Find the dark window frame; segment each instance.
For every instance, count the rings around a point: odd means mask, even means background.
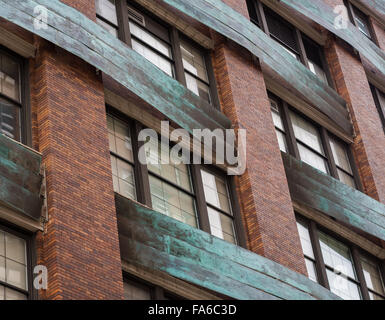
[[[351,281],[357,284],[360,289],[360,294],[363,300],[370,300],[369,293],[370,291],[377,295],[381,296],[381,295],[368,289],[360,260],[361,255],[369,257],[376,261],[380,269],[380,273],[382,277],[383,286],[385,286],[384,280],[385,272],[385,264],[377,258],[362,249],[355,244],[345,239],[340,235],[318,224],[312,220],[303,216],[296,212],[296,219],[303,221],[307,224],[310,236],[312,246],[315,258],[315,265],[319,284],[330,290],[329,281],[327,277],[326,270],[330,268],[325,265],[321,249],[318,234],[318,230],[324,233],[347,246],[350,250],[353,266],[356,273],[357,279],[347,278]],[[385,295],[383,297],[385,300]]]
[[[283,18],[277,13],[263,4],[258,0],[247,0],[248,9],[252,22],[258,26],[261,30],[285,47],[294,53],[293,50],[281,41],[276,39],[276,37],[272,36],[269,30],[266,17],[266,10],[272,12],[277,19],[278,17],[280,21],[294,31],[293,32],[298,50],[297,55],[300,62],[304,65],[310,70],[308,56],[304,44],[304,39],[310,42],[317,47],[320,60],[322,65],[321,66],[326,77],[327,83],[330,87],[335,88],[335,84],[332,77],[326,58],[323,47],[299,30],[299,29]],[[255,23],[255,17],[257,17],[260,23]]]
[[[334,178],[340,180],[337,169],[339,169],[353,178],[357,189],[363,192],[363,187],[360,178],[353,156],[351,145],[347,144],[339,138],[329,132],[323,127],[313,120],[302,114],[283,100],[270,92],[268,92],[269,99],[275,101],[278,107],[285,130],[286,143],[288,151],[288,153],[300,161],[300,154],[298,148],[298,140],[295,136],[294,131],[289,112],[291,111],[297,114],[313,125],[317,128],[321,139],[321,143],[325,154],[323,155],[309,146],[305,145],[305,147],[323,158],[327,164],[328,174]],[[331,149],[330,138],[332,137],[346,145],[346,149],[353,175],[338,167],[337,166]],[[280,131],[280,128],[274,127]]]
[[[132,36],[130,30],[128,8],[131,7],[146,18],[151,20],[168,30],[169,42],[172,54],[172,59],[171,59],[158,52],[161,56],[169,61],[172,61],[175,79],[186,86],[186,80],[184,71],[180,46],[180,38],[192,45],[200,52],[201,52],[206,64],[206,69],[209,81],[208,86],[211,99],[211,104],[202,98],[208,105],[220,110],[220,102],[218,93],[218,89],[211,58],[211,52],[198,44],[181,32],[175,27],[166,23],[147,10],[136,3],[133,2],[128,5],[127,0],[115,0],[118,22],[118,38],[132,48]],[[140,26],[160,40],[165,41],[154,32],[147,26]],[[97,18],[101,18],[98,14]],[[150,50],[154,50],[152,46]],[[101,19],[105,22],[102,16]]]
[[[37,298],[37,292],[34,288],[33,283],[33,276],[34,276],[32,267],[36,261],[36,257],[35,252],[33,249],[35,246],[35,237],[31,233],[23,231],[17,227],[15,227],[7,222],[0,219],[0,230],[6,232],[22,239],[26,241],[27,250],[27,278],[28,290],[24,290],[12,285],[5,283],[7,282],[0,281],[0,285],[11,289],[23,294],[27,296],[27,300],[33,300]]]
[[[374,85],[370,84],[370,88],[373,96],[373,98],[379,115],[383,128],[385,134],[385,105],[383,105],[381,104],[380,95],[383,95],[385,98],[385,93],[380,90],[376,87]]]
[[[0,97],[16,105],[20,108],[20,140],[16,140],[30,147],[32,146],[32,134],[31,113],[30,98],[29,75],[29,64],[28,60],[7,48],[1,45],[0,46],[0,53],[6,55],[12,59],[17,62],[20,68],[20,90],[20,101],[17,101],[7,96],[0,93]]]
[[[134,157],[134,164],[120,157],[114,153],[109,153],[128,163],[134,168],[136,195],[137,193],[137,201],[151,208],[152,208],[151,193],[149,180],[149,176],[151,175],[184,192],[194,198],[196,206],[197,228],[202,230],[211,234],[203,184],[200,170],[204,169],[220,176],[225,180],[229,193],[230,204],[233,211],[233,222],[236,240],[236,245],[247,248],[246,240],[240,210],[240,206],[236,191],[235,180],[233,176],[229,176],[223,171],[213,165],[206,165],[192,164],[188,165],[193,190],[191,194],[187,191],[158,175],[154,173],[150,173],[146,165],[140,164],[138,158],[139,150],[143,143],[138,141],[137,137],[140,130],[147,128],[139,122],[131,118],[112,107],[107,104],[106,109],[108,114],[119,119],[128,125],[132,129],[130,130]]]
[[[167,290],[160,286],[156,285],[137,276],[135,276],[125,271],[123,271],[123,282],[130,282],[147,287],[148,287],[151,299],[152,300],[185,300],[185,298],[179,296],[168,290]]]
[[[357,17],[357,13],[364,17],[366,21],[365,22],[369,30],[370,36],[371,37],[369,37],[360,30],[358,30],[362,33],[370,40],[378,46],[379,46],[377,37],[373,27],[373,25],[369,15],[368,15],[354,5],[348,0],[344,0],[345,7],[346,7],[348,12],[349,18],[351,23],[358,28],[357,21],[356,22]]]

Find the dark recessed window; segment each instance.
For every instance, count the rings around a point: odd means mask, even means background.
[[[118,1],[110,0],[96,0],[97,22],[104,27],[115,36],[119,35],[120,39],[132,47],[132,49],[144,57],[168,75],[176,79],[186,86],[188,89],[208,103],[219,109],[219,103],[213,70],[211,64],[209,52],[185,37],[175,28],[161,21],[143,9],[129,5],[124,2],[124,5]],[[118,21],[123,21],[119,25]]]
[[[23,130],[25,130],[22,125],[25,111],[25,99],[22,91],[23,71],[23,64],[21,59],[8,52],[0,50],[0,129],[3,134],[15,140],[24,142],[22,138],[23,134]]]
[[[268,35],[278,42],[282,47],[282,48],[303,64],[320,79],[324,82],[330,85],[333,85],[322,47],[307,37],[303,33],[272,10],[257,0],[248,0],[248,8],[250,16],[250,19]]]
[[[114,191],[125,197],[138,201],[152,208],[156,211],[194,227],[199,228],[229,242],[244,245],[243,233],[239,218],[239,207],[236,199],[232,180],[225,173],[213,166],[183,164],[189,161],[181,161],[184,154],[174,154],[171,150],[172,146],[161,145],[163,142],[152,139],[144,144],[146,164],[139,164],[138,150],[144,145],[137,138],[137,132],[144,127],[137,122],[127,118],[110,108],[107,116]],[[169,163],[162,163],[168,156],[170,157]]]
[[[366,37],[373,41],[374,41],[374,35],[372,27],[369,18],[369,16],[367,15],[347,0],[344,0],[345,5],[348,9],[349,17],[351,21]]]
[[[288,104],[272,94],[269,94],[273,120],[275,127],[279,146],[281,151],[286,152],[321,171],[332,176],[337,179],[354,188],[360,186],[357,174],[354,174],[355,169],[349,147],[347,144],[330,133],[325,129],[299,113],[288,105]]]
[[[358,300],[362,299],[381,300],[385,300],[385,295],[383,277],[383,272],[381,264],[378,260],[354,245],[348,243],[343,240],[333,236],[326,230],[324,230],[314,222],[297,215],[297,225],[309,278],[331,290],[335,294],[346,300]]]
[[[138,278],[129,275],[124,273],[123,281],[124,291],[124,300],[182,300],[182,298],[167,291],[163,288]]]
[[[0,227],[0,300],[25,300],[29,298],[29,290],[31,290],[28,276],[29,268],[28,239],[18,234],[7,228]]]
[[[382,123],[382,125],[385,133],[385,93],[375,87],[376,86],[370,85],[372,93],[379,116]]]

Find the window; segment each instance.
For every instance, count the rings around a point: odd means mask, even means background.
[[[96,0],[97,22],[104,27],[110,32],[116,36],[119,34],[120,39],[132,47],[132,49],[144,57],[168,75],[174,78],[183,84],[192,92],[214,107],[219,108],[219,102],[214,75],[212,69],[210,57],[207,51],[183,36],[175,27],[170,26],[154,17],[146,11],[133,4],[128,5],[124,0]],[[118,24],[121,19],[122,23]]]
[[[129,275],[124,273],[124,280],[123,284],[124,288],[124,300],[181,300],[182,298],[177,296],[172,293],[170,293],[161,287],[154,285],[143,280]]]
[[[16,56],[5,50],[0,50],[0,129],[3,134],[15,140],[26,143],[25,138],[26,128],[22,125],[24,117],[26,113],[25,106],[25,99],[22,88],[23,88],[23,74],[25,69],[22,60]]]
[[[115,0],[96,0],[95,3],[96,12],[97,18],[97,23],[106,29],[113,35],[116,37],[118,36],[118,20],[117,16]]]
[[[330,235],[329,232],[322,230],[317,224],[297,215],[297,225],[305,260],[309,278],[319,283],[332,291],[332,292],[346,300],[356,300],[363,299],[382,300],[385,298],[384,293],[384,286],[381,267],[380,263],[376,259],[357,247],[346,243],[342,240]]]
[[[380,118],[383,126],[384,131],[385,133],[385,94],[374,86],[370,84],[370,86],[372,93],[378,112]]]
[[[137,140],[137,132],[143,128],[140,124],[128,118],[116,111],[109,108],[107,116],[113,183],[115,192],[123,196],[140,202],[152,208],[156,211],[194,227],[199,228],[229,242],[244,245],[239,217],[239,208],[234,195],[234,187],[230,179],[226,174],[212,166],[186,165],[187,161],[181,161],[183,154],[173,154],[171,146],[167,146],[160,140],[149,139],[144,145],[146,164],[140,164],[138,153],[143,144]],[[162,159],[166,159],[170,157],[169,163],[162,163]]]
[[[368,16],[355,6],[351,4],[348,0],[344,0],[346,6],[348,10],[349,16],[351,21],[366,37],[373,41],[374,38],[372,28],[369,20],[369,16]]]
[[[251,20],[255,24],[267,34],[282,46],[282,48],[303,64],[321,80],[329,85],[333,85],[322,47],[306,36],[299,30],[270,9],[257,0],[248,0],[248,8]]]
[[[326,130],[304,116],[301,115],[286,103],[274,95],[269,93],[272,115],[279,145],[281,151],[288,153],[319,170],[334,177],[352,188],[362,188],[358,179],[350,151],[349,146]]]
[[[370,255],[362,254],[360,256],[360,263],[361,261],[364,276],[369,293],[370,299],[373,300],[385,300],[385,291],[383,279],[380,267],[376,260],[369,256]]]
[[[341,297],[347,300],[357,300],[361,299],[359,284],[356,273],[355,271],[351,254],[349,247],[326,234],[320,231],[318,233],[323,258],[326,269],[327,276],[331,291]]]
[[[28,299],[29,295],[30,284],[28,282],[28,262],[29,258],[28,251],[28,240],[20,235],[15,233],[11,230],[4,228],[0,226],[0,300],[23,300]]]
[[[236,239],[234,227],[230,197],[227,184],[225,178],[203,169],[202,168],[201,172],[205,197],[210,225],[211,234],[232,243],[236,243]]]

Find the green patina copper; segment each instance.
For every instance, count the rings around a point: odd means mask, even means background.
[[[271,71],[272,76],[281,80],[292,87],[298,95],[302,97],[316,107],[326,115],[334,122],[336,126],[342,128],[346,133],[351,134],[352,130],[347,111],[345,102],[336,92],[323,82],[302,64],[288,53],[276,42],[269,37],[261,30],[246,18],[221,1],[219,0],[197,0],[193,1],[185,0],[162,0],[166,3],[230,39],[247,49],[254,55],[260,59]]]
[[[344,222],[380,239],[385,240],[385,205],[377,201],[363,193],[346,185],[330,176],[325,174],[310,166],[284,153],[282,153],[292,199],[308,207],[322,212],[340,221]]]
[[[103,28],[76,10],[57,0],[52,1],[44,0],[0,0],[0,16],[34,33],[74,54],[109,75],[128,89],[161,112],[167,117],[191,133],[193,129],[206,128],[212,129],[230,127],[230,121],[222,114],[213,108],[178,82],[167,75],[129,47],[111,35]],[[34,28],[34,8],[38,5],[43,5],[48,11],[48,28]]]
[[[309,279],[270,260],[197,229],[145,207],[121,196],[116,195],[116,202],[122,259],[160,271],[166,272],[171,275],[236,299],[338,299],[334,294]]]
[[[310,19],[317,23],[347,42],[354,48],[374,66],[377,72],[378,72],[385,76],[385,52],[380,49],[377,45],[370,40],[349,21],[347,21],[347,28],[337,28],[339,19],[337,17],[339,13],[334,13],[334,8],[330,6],[321,0],[314,0],[310,1],[306,0],[280,0],[280,3],[296,11],[305,17]],[[383,1],[381,6],[377,6],[378,10],[384,7]],[[372,7],[375,5],[372,1]]]
[[[41,214],[42,200],[40,196],[40,190],[42,179],[40,174],[41,156],[35,152],[8,138],[0,133],[0,203],[35,220],[39,220]]]

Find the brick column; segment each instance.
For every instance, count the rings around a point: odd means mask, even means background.
[[[370,89],[364,68],[358,56],[346,45],[339,41],[330,38],[326,47],[327,58],[335,81],[338,93],[348,102],[349,109],[354,126],[355,134],[353,148],[354,157],[358,167],[365,193],[377,200],[385,203],[385,177],[384,173],[385,153],[385,137],[383,133],[382,126]]]
[[[214,59],[214,67],[218,83],[221,103],[223,111],[231,120],[235,128],[243,128],[247,130],[247,172],[236,179],[242,214],[248,241],[249,249],[296,271],[306,275],[306,270],[287,182],[273,123],[265,85],[261,69],[253,63],[251,55],[245,50],[229,42],[223,42],[216,45]]]
[[[48,290],[40,297],[46,299],[121,299],[123,294],[122,275],[114,197],[111,173],[104,98],[102,82],[96,74],[96,70],[83,61],[51,44],[41,41],[31,75],[32,81],[32,107],[35,118],[34,132],[39,136],[34,139],[43,155],[43,162],[46,166],[49,220],[44,234],[40,232],[37,240],[38,256],[38,263],[48,267]]]

